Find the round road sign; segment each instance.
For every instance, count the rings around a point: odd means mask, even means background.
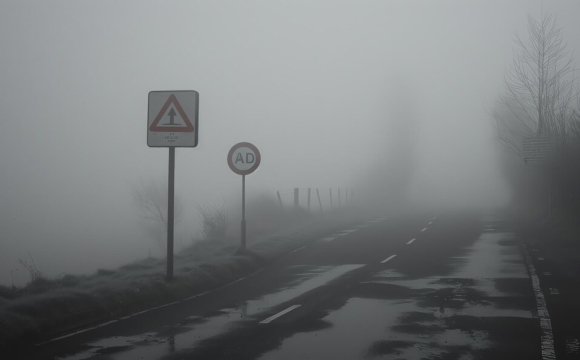
[[[250,174],[256,170],[260,164],[261,158],[260,152],[253,144],[246,142],[242,142],[233,146],[228,153],[227,161],[231,170],[237,174],[242,175],[246,175]]]

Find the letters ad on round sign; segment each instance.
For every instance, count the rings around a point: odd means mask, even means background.
[[[259,150],[253,145],[249,143],[239,143],[232,147],[228,154],[228,164],[232,171],[240,175],[247,175],[255,171],[260,164],[261,158]]]

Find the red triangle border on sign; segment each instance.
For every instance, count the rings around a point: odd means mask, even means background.
[[[194,132],[194,127],[188,118],[176,97],[175,94],[171,94],[166,102],[148,129],[153,132]],[[173,103],[176,109],[182,118],[186,126],[184,127],[162,126],[158,126],[159,123],[167,110],[172,103]]]

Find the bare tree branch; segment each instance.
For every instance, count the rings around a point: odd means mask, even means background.
[[[579,90],[575,86],[576,76],[572,58],[567,49],[567,43],[563,41],[560,28],[557,24],[557,19],[551,14],[542,14],[538,21],[528,14],[528,38],[526,42],[517,32],[514,32],[514,42],[516,46],[512,63],[504,75],[505,94],[500,97],[499,105],[503,110],[490,112],[496,121],[498,137],[504,146],[517,154],[521,153],[521,145],[524,137],[538,135],[550,137],[562,146],[570,136],[577,136],[579,129],[578,118],[571,109],[572,100],[578,98]]]
[[[165,230],[167,227],[167,211],[168,199],[167,186],[160,183],[150,181],[146,183],[141,181],[133,187],[133,195],[134,201],[138,208],[138,216],[149,223],[149,232],[157,243],[163,249],[165,246]],[[175,224],[179,223],[182,218],[183,208],[182,203],[177,196],[174,202],[174,220]]]

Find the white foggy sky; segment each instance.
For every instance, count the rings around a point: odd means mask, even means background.
[[[88,271],[145,256],[151,244],[138,227],[130,187],[141,179],[167,177],[167,150],[146,147],[147,93],[152,90],[194,89],[200,93],[199,147],[176,150],[176,190],[189,203],[213,202],[221,195],[239,197],[240,178],[228,169],[225,158],[230,147],[241,140],[255,143],[263,155],[261,168],[247,179],[249,192],[287,190],[293,187],[354,187],[382,158],[389,118],[404,111],[415,119],[418,129],[415,189],[420,196],[433,192],[445,197],[458,193],[500,198],[508,196],[493,159],[491,121],[485,109],[492,107],[502,88],[502,75],[512,56],[514,30],[526,34],[526,13],[539,16],[541,1],[25,1],[1,1],[0,13],[0,282],[10,281],[10,273],[29,250],[49,276],[72,271]],[[556,14],[572,51],[579,45],[577,18],[580,11],[579,1],[549,1],[543,8]],[[197,222],[197,215],[191,210],[187,216]]]

